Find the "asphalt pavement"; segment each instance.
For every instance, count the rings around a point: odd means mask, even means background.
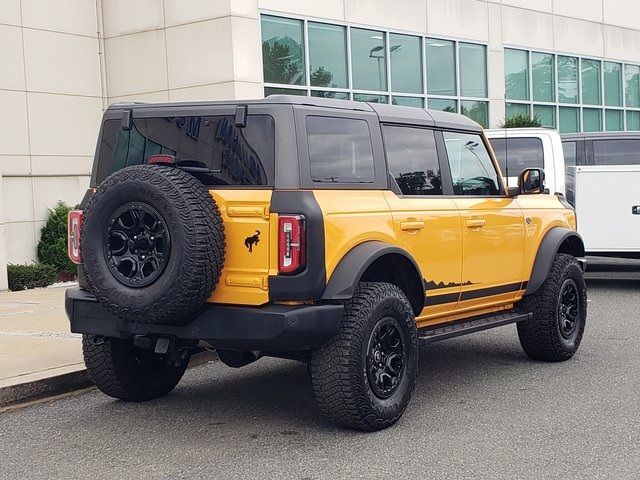
[[[230,369],[217,361],[189,370],[175,392],[165,398],[139,405],[114,400],[94,391],[0,414],[0,479],[57,478],[165,479],[184,478],[226,479],[447,478],[535,479],[640,478],[640,348],[637,335],[640,322],[640,263],[627,262],[623,272],[612,273],[596,267],[589,283],[589,313],[587,330],[580,350],[572,360],[559,364],[532,362],[521,351],[513,325],[435,344],[421,350],[419,379],[410,406],[396,426],[377,433],[348,432],[324,419],[316,409],[305,365],[293,361],[264,359],[241,369]]]

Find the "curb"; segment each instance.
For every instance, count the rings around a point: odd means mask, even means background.
[[[93,386],[86,369],[76,371],[52,376],[32,381],[0,388],[0,410],[28,403],[35,402],[49,398],[70,393],[75,391],[89,388]],[[217,354],[209,351],[205,351],[194,355],[189,362],[189,368],[201,365],[218,359]]]

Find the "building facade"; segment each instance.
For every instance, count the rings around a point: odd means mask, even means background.
[[[0,6],[0,104],[4,110],[0,123],[1,206],[0,211],[0,273],[4,263],[28,263],[36,260],[36,247],[47,209],[60,200],[73,205],[79,201],[87,187],[101,114],[110,103],[131,100],[153,102],[257,98],[274,93],[310,95],[428,107],[466,114],[485,126],[497,126],[505,117],[519,113],[536,114],[543,123],[565,132],[599,130],[640,130],[640,3],[635,0],[119,0],[4,0]],[[6,277],[1,274],[0,288],[6,288]]]

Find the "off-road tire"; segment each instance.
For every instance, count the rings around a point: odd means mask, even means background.
[[[83,271],[91,292],[104,307],[116,316],[132,322],[161,324],[179,324],[187,322],[190,315],[204,305],[220,278],[225,256],[225,233],[220,211],[204,186],[193,176],[176,168],[153,165],[139,165],[122,169],[111,175],[102,183],[86,206],[81,243]],[[107,239],[106,230],[118,208],[134,201],[152,207],[163,219],[170,236],[171,244],[167,262],[159,277],[147,286],[124,285],[113,272],[105,251]]]
[[[152,350],[143,350],[133,346],[131,341],[121,339],[97,337],[84,334],[83,339],[83,357],[90,378],[98,389],[109,396],[126,401],[146,401],[164,396],[173,390],[182,378],[188,363],[188,359],[183,359],[176,367],[175,363],[167,364],[168,360],[166,355],[155,354]]]
[[[517,324],[518,336],[523,349],[530,358],[537,360],[558,362],[570,359],[579,348],[585,330],[587,313],[587,292],[583,272],[576,259],[568,254],[558,254],[555,259],[545,282],[538,291],[525,297],[517,306],[518,311],[533,313],[533,317],[529,320]],[[560,298],[563,287],[567,283],[573,282],[578,290],[578,306],[577,311],[578,319],[574,330],[566,339],[561,332],[561,303]]]
[[[323,347],[313,351],[310,366],[314,396],[323,414],[345,427],[368,431],[376,431],[393,425],[403,414],[411,398],[418,369],[418,345],[416,324],[411,305],[402,291],[393,284],[385,283],[361,282],[351,299],[346,302],[339,332]],[[367,375],[367,355],[370,338],[379,322],[389,317],[395,318],[403,336],[406,352],[403,372],[392,395],[387,398],[379,398],[374,392]]]

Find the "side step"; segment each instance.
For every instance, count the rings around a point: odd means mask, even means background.
[[[471,319],[467,319],[442,325],[420,329],[418,335],[419,340],[422,345],[429,344],[439,341],[492,328],[527,320],[531,318],[534,314],[530,313],[509,312],[505,313],[487,315]]]

